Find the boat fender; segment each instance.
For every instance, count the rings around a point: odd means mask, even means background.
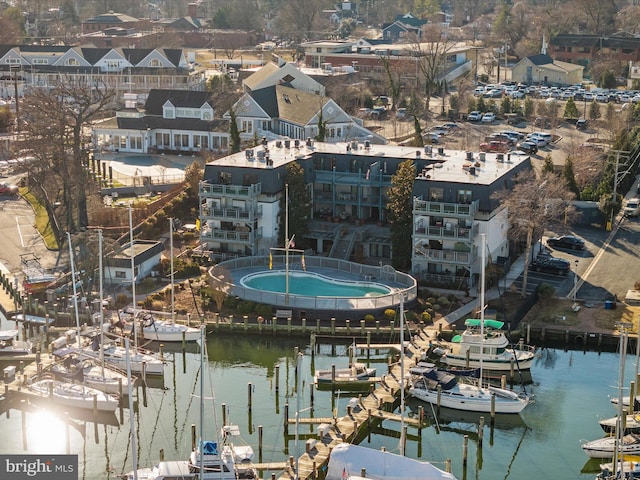
[[[576,335],[576,338],[575,336],[574,341],[575,343],[584,344],[584,339],[582,335]]]

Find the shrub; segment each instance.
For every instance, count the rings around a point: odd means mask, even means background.
[[[366,314],[364,317],[364,319],[366,323],[370,323],[374,321],[375,319],[374,315],[370,314]]]
[[[450,305],[450,303],[447,297],[443,296],[441,296],[437,299],[437,303],[442,306],[445,307]]]
[[[427,299],[427,303],[432,304],[432,305],[436,303],[437,303],[437,302],[436,298],[432,297],[428,297]]]
[[[396,315],[396,311],[393,309],[387,309],[384,311],[384,315],[385,319],[390,320],[388,321],[394,320]]]
[[[538,287],[536,291],[539,300],[547,300],[552,298],[555,294],[555,288],[551,284],[547,283],[541,283]]]
[[[636,281],[634,284],[634,290],[640,290],[640,281]]]
[[[405,314],[405,316],[407,321],[415,321],[417,317],[417,315],[415,312],[411,311],[407,311]]]
[[[438,311],[441,309],[441,305],[440,305],[436,303],[437,304],[434,304],[432,308],[433,308],[433,310],[437,312]]]
[[[119,293],[116,298],[115,303],[116,308],[122,308],[128,305],[130,301],[130,300],[129,296],[123,293]]]
[[[423,311],[421,315],[421,321],[425,323],[430,323],[432,319],[432,317],[430,313],[426,311]]]

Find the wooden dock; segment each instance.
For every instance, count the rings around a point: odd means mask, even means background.
[[[401,368],[399,364],[394,364],[387,375],[382,376],[381,380],[370,394],[358,397],[357,401],[347,407],[347,414],[339,418],[297,418],[298,424],[318,424],[317,436],[306,435],[305,452],[295,461],[291,460],[279,478],[285,480],[301,479],[306,480],[314,480],[320,477],[320,469],[327,464],[331,450],[336,445],[344,442],[357,443],[363,439],[372,427],[384,421],[402,421],[401,415],[392,412],[397,404],[400,393]],[[416,362],[429,343],[429,335],[426,331],[414,337],[413,343],[405,341],[405,366]],[[357,345],[357,348],[398,348],[399,344]],[[404,416],[404,425],[420,429],[420,420]],[[286,434],[289,425],[296,424],[296,418],[287,418],[285,429]],[[435,338],[435,330],[431,333]]]

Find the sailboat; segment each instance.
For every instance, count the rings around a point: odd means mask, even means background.
[[[464,383],[457,377],[448,372],[439,371],[435,366],[424,365],[421,372],[414,370],[411,380],[412,385],[409,390],[409,394],[422,401],[448,408],[467,411],[488,413],[492,412],[500,414],[519,414],[529,403],[529,398],[525,395],[521,395],[513,391],[490,386],[486,387],[482,385],[483,356],[480,355],[478,364],[479,368],[479,378],[477,382]],[[485,237],[483,233],[482,240],[482,257],[480,311],[480,351],[482,351],[484,334],[483,333],[485,302]]]
[[[125,372],[107,367],[102,348],[99,352],[99,358],[97,362],[91,361],[85,363],[83,370],[83,382],[89,386],[111,393],[129,393],[129,379]],[[100,325],[100,344],[104,344],[104,310],[103,306],[104,302],[103,283],[103,243],[102,230],[98,230],[99,248],[99,281],[100,311],[99,315]]]
[[[133,470],[126,475],[126,480],[172,480],[176,479],[207,480],[237,480],[243,478],[258,478],[257,472],[246,462],[242,465],[236,464],[237,458],[248,455],[245,447],[240,447],[236,453],[233,446],[226,443],[220,444],[216,441],[204,441],[202,435],[205,420],[204,405],[204,379],[201,372],[200,384],[200,437],[196,448],[192,452],[188,460],[162,461],[151,467]],[[205,325],[200,328],[201,338],[201,347],[200,351],[201,371],[204,372],[206,343],[205,342]]]
[[[374,478],[388,480],[456,480],[454,475],[438,468],[429,462],[412,459],[404,456],[404,411],[405,407],[404,386],[404,358],[405,354],[404,331],[404,306],[401,302],[400,307],[400,363],[401,371],[399,388],[401,397],[400,406],[401,424],[400,455],[389,452],[346,443],[336,445],[331,451],[329,458],[325,480],[360,480],[363,469],[366,473],[366,478]]]
[[[142,322],[141,328],[143,338],[147,340],[162,342],[190,342],[197,341],[200,335],[199,329],[185,325],[175,323],[175,301],[174,278],[173,223],[173,218],[169,218],[170,228],[170,262],[171,310],[171,317],[168,321],[160,318],[152,312],[147,311],[141,312]],[[134,321],[138,320],[134,317]]]
[[[607,477],[611,479],[616,478],[616,470],[620,467],[624,468],[624,463],[617,460],[620,456],[635,455],[640,455],[640,435],[634,434],[625,434],[622,425],[624,408],[622,402],[618,402],[618,410],[616,430],[616,435],[603,438],[588,442],[582,445],[583,450],[591,458],[609,458],[614,459],[613,476]],[[622,389],[624,381],[624,369],[627,345],[627,335],[626,328],[623,324],[620,329],[621,330],[620,343],[620,367],[618,383],[619,397],[622,398]]]

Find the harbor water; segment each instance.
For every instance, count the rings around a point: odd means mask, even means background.
[[[254,461],[283,462],[305,451],[305,438],[317,432],[317,426],[290,425],[286,441],[283,426],[287,403],[289,418],[331,417],[334,410],[341,417],[354,393],[323,391],[314,391],[311,405],[313,368],[344,367],[348,361],[348,345],[319,344],[313,356],[308,341],[289,338],[249,337],[239,334],[232,336],[209,335],[207,339],[208,360],[202,370],[199,344],[190,344],[183,353],[179,346],[164,349],[167,364],[163,378],[149,378],[147,385],[135,388],[134,428],[137,442],[136,456],[138,467],[150,466],[163,455],[166,460],[187,459],[191,446],[192,425],[200,425],[200,379],[205,381],[205,437],[213,440],[223,421],[239,426],[241,441],[252,445],[255,451]],[[460,480],[470,478],[483,480],[552,478],[559,479],[594,478],[598,462],[590,462],[580,447],[583,442],[603,436],[598,419],[614,416],[617,412],[609,398],[618,395],[619,356],[615,353],[542,348],[531,371],[532,382],[525,387],[535,400],[520,416],[499,416],[493,429],[487,414],[481,443],[478,434],[479,415],[443,411],[437,423],[425,406],[429,425],[420,432],[413,426],[408,427],[406,455],[431,462],[444,469],[446,459],[451,459],[453,474]],[[132,469],[134,462],[130,439],[130,414],[127,403],[113,415],[95,417],[92,413],[52,410],[47,406],[29,406],[23,401],[5,411],[0,418],[0,454],[78,454],[79,460],[78,479],[114,479]],[[385,421],[362,445],[398,452],[401,428],[399,422]],[[358,352],[359,361],[370,361],[382,376],[387,370],[388,348],[370,352]],[[630,353],[626,364],[628,383],[636,370],[634,353]],[[418,403],[408,398],[405,415],[417,415]],[[463,466],[463,444],[468,435],[468,461]],[[300,374],[296,385],[296,352],[300,352]],[[259,431],[263,432],[262,448],[259,452]],[[262,472],[263,478],[270,478],[276,472]]]

